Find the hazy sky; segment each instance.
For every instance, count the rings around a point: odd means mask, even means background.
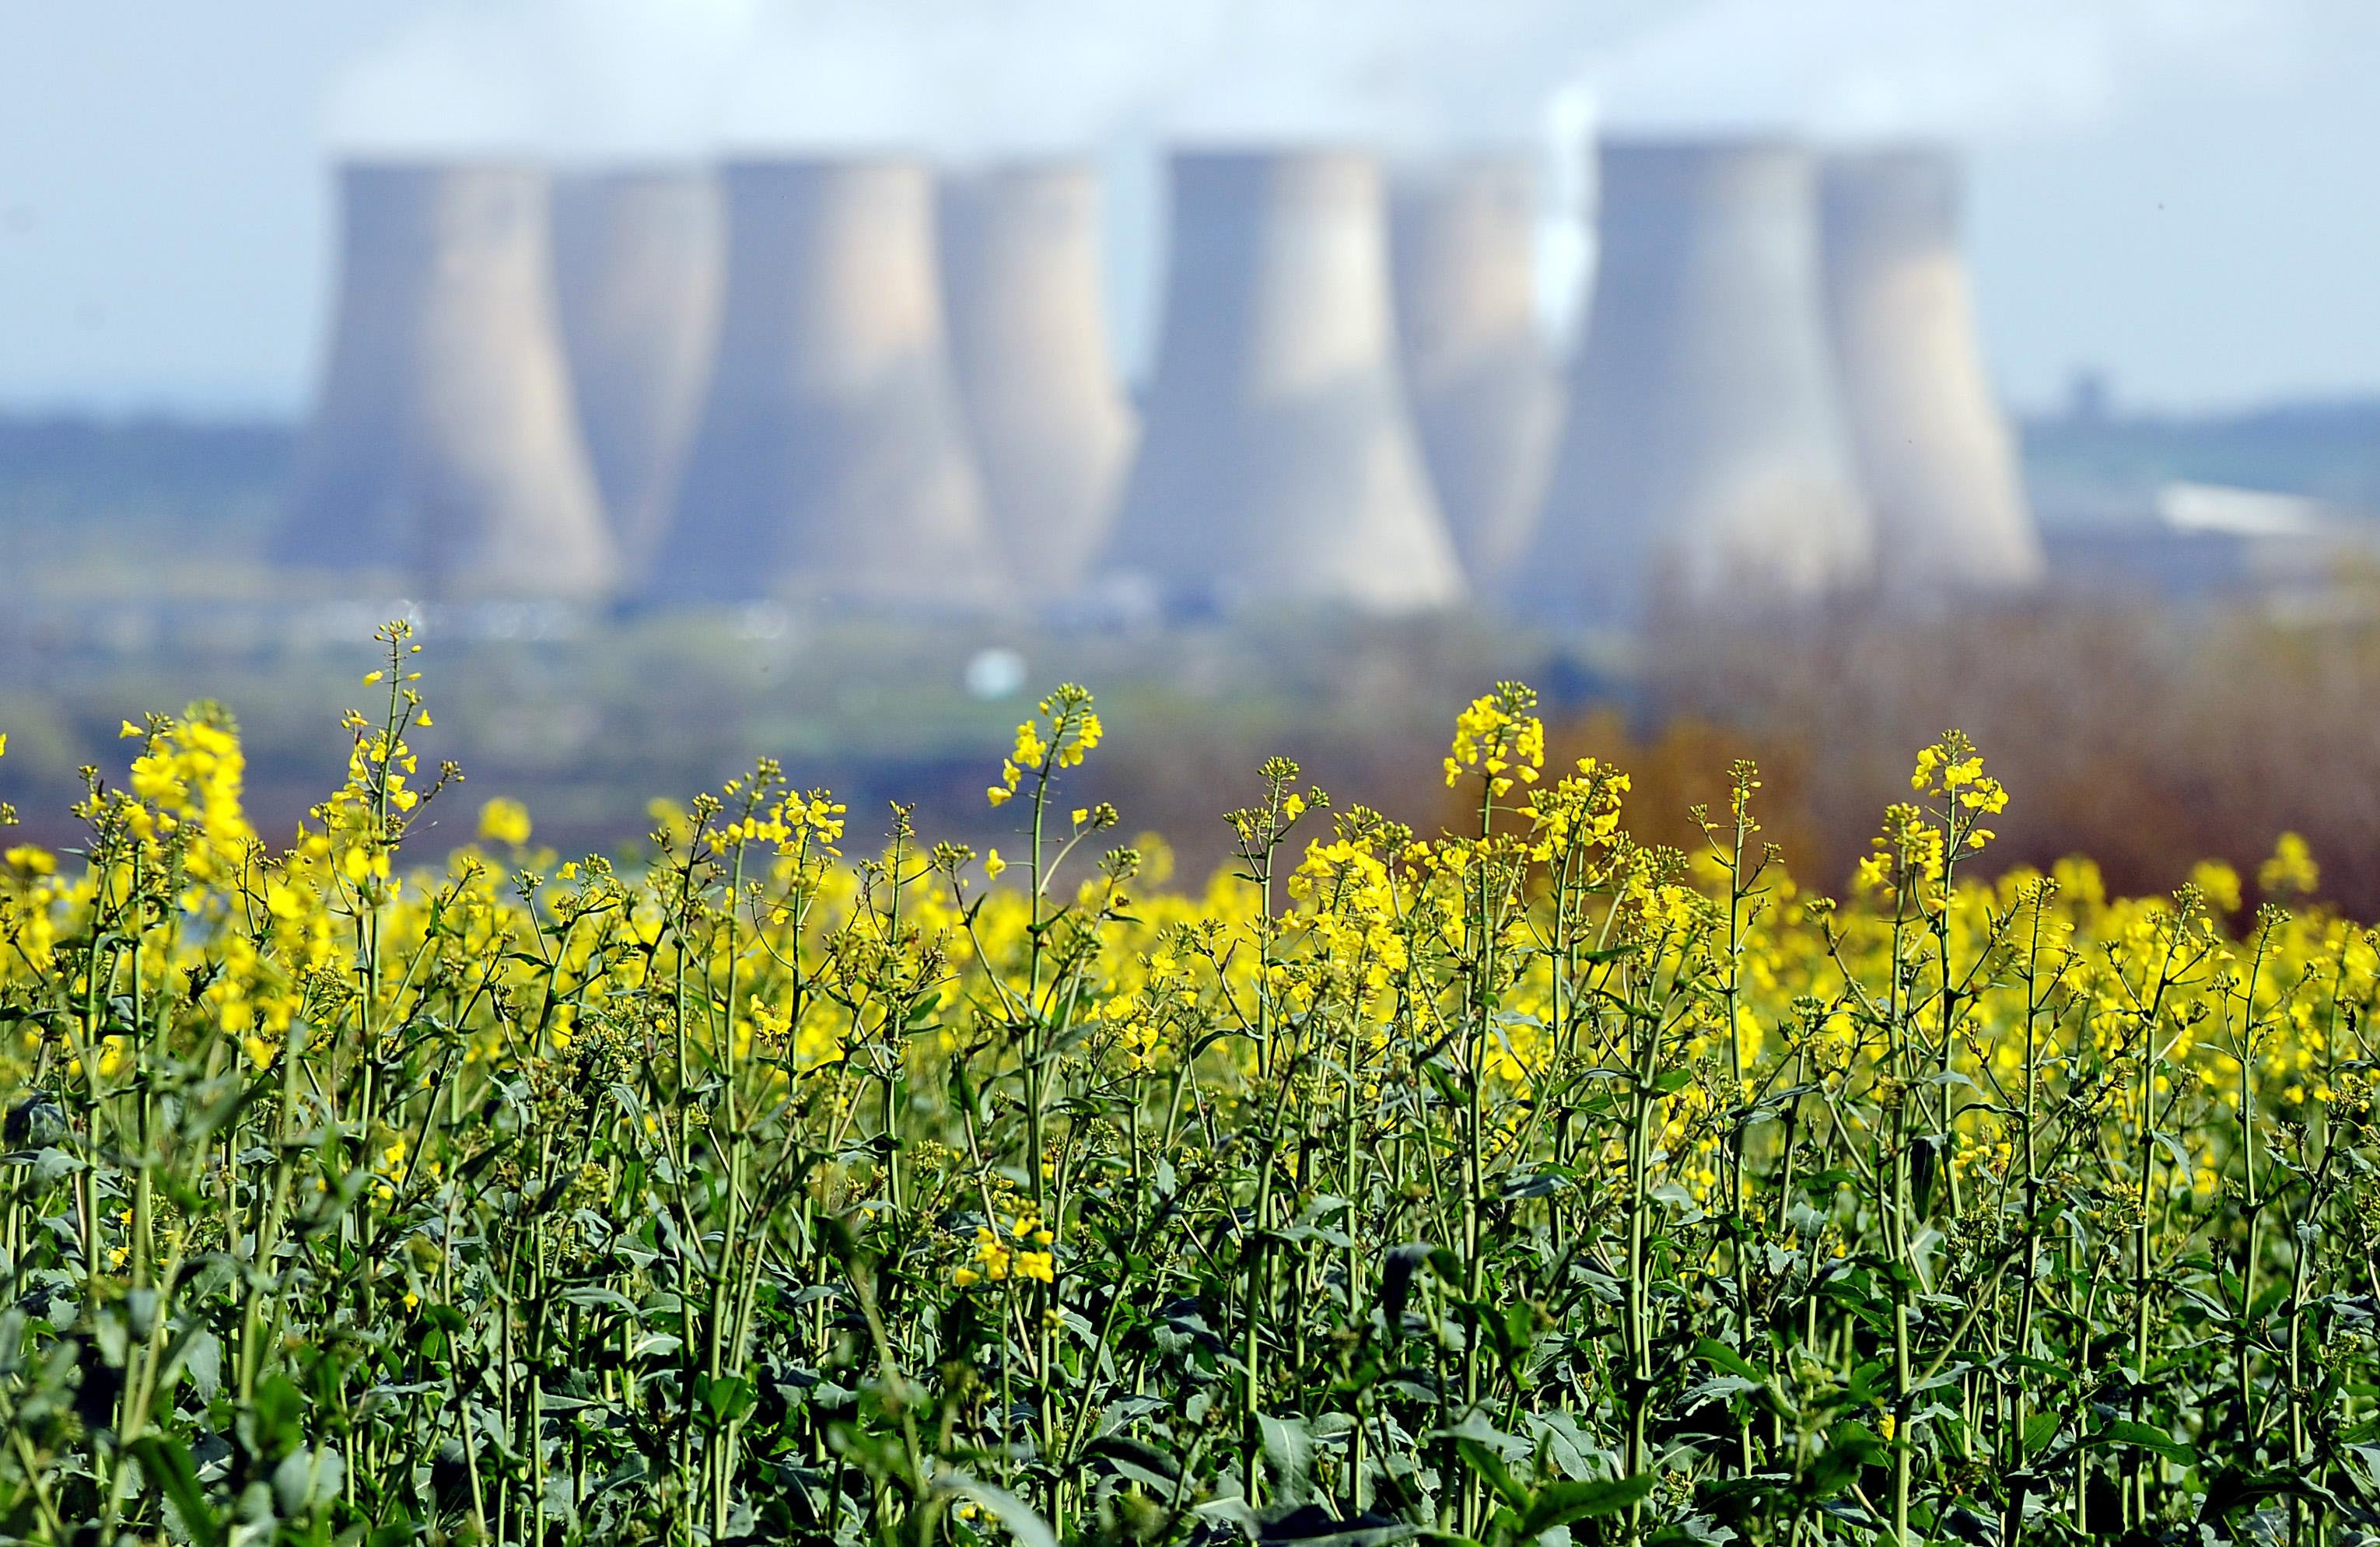
[[[729,147],[912,143],[951,156],[1088,148],[1115,174],[1119,331],[1135,351],[1146,335],[1153,149],[1170,136],[1358,136],[1412,152],[1448,143],[1576,140],[1580,128],[1790,128],[1839,137],[1917,132],[1952,137],[1971,152],[1970,231],[1988,358],[2006,392],[2026,405],[2054,400],[2077,364],[2106,366],[2125,398],[2178,408],[2380,388],[2380,5],[2368,0],[0,0],[0,406],[285,412],[303,403],[320,347],[332,263],[328,164],[340,148],[684,155]]]

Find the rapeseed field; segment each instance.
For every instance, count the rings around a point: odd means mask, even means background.
[[[1631,840],[1628,774],[1593,761],[1549,767],[1532,694],[1502,683],[1459,716],[1443,768],[1457,830],[1419,832],[1266,761],[1226,816],[1237,863],[1186,890],[1114,808],[1069,798],[1104,734],[1091,694],[1060,687],[987,764],[986,802],[1016,836],[981,854],[795,784],[773,763],[653,817],[638,863],[539,852],[532,813],[440,767],[411,630],[390,625],[341,784],[292,835],[251,828],[237,728],[212,706],[125,723],[125,771],[86,770],[79,847],[0,858],[0,1535],[43,1542],[1281,1543],[2258,1541],[2355,1542],[2380,1529],[2380,1196],[2368,1027],[2380,984],[2375,935],[2319,904],[2315,858],[2289,838],[2252,877],[2210,864],[2170,897],[2110,897],[2082,859],[2046,874],[1995,866],[1993,823],[2012,799],[1960,734],[1913,750],[1910,788],[1837,898],[1798,882],[1762,836],[1760,774],[1738,763],[1690,853]],[[462,810],[480,835],[439,868],[407,858],[407,834]]]

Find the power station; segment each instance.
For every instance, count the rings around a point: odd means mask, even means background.
[[[669,529],[645,589],[659,599],[731,601],[770,597],[853,604],[975,605],[998,601],[1007,591],[949,354],[938,274],[933,176],[923,164],[895,158],[731,163],[723,172],[729,231],[724,307],[709,390]]]
[[[2014,445],[1983,365],[1959,233],[1960,170],[1954,156],[1937,148],[1900,147],[1828,156],[1822,170],[1822,250],[1828,322],[1860,470],[1875,516],[1877,567],[1885,595],[1915,599],[2028,587],[2043,578],[2043,552],[2020,478]]]
[[[1187,149],[1172,155],[1158,348],[1138,405],[1124,388],[1107,315],[1100,181],[1087,164],[1064,159],[944,172],[903,156],[803,156],[566,175],[506,162],[357,163],[341,169],[343,258],[331,346],[274,555],[419,593],[739,603],[765,599],[921,611],[1043,606],[1086,596],[1181,615],[1273,602],[1410,613],[1474,598],[1524,606],[1557,625],[1632,624],[1660,609],[1769,613],[1869,592],[1940,600],[2027,587],[2044,568],[2011,440],[1981,362],[1959,231],[1959,164],[1942,149],[1909,144],[1822,155],[1790,140],[1608,141],[1598,152],[1597,260],[1579,350],[1558,363],[1540,327],[1538,169],[1532,155],[1493,152],[1402,164],[1390,184],[1371,154],[1345,146]]]
[[[1523,554],[1539,513],[1560,414],[1561,381],[1539,322],[1536,256],[1540,202],[1534,156],[1479,156],[1405,169],[1391,184],[1391,269],[1402,371],[1422,446],[1457,552],[1472,584],[1485,593],[1501,586]]]
[[[708,170],[650,169],[566,176],[554,185],[554,271],[562,335],[588,448],[624,563],[635,573],[649,566],[664,534],[708,382],[716,342],[725,235],[717,180]]]
[[[991,520],[1010,574],[1029,595],[1064,594],[1083,581],[1106,535],[1135,434],[1135,418],[1116,372],[1104,306],[1099,182],[1087,165],[1052,163],[1003,166],[948,177],[943,183],[940,236],[952,355],[984,481]]]
[[[1393,612],[1444,605],[1463,595],[1463,579],[1418,451],[1398,371],[1380,172],[1369,156],[1339,150],[1259,150],[1181,152],[1172,162],[1170,262],[1158,364],[1148,395],[1145,432],[1104,567],[1178,608],[1227,608],[1246,601],[1294,599]]]
[[[546,174],[517,164],[349,164],[341,173],[342,266],[330,352],[273,552],[289,566],[368,573],[430,594],[599,595],[615,579],[614,553],[580,432],[554,315]]]
[[[1806,149],[1779,141],[1607,143],[1599,155],[1598,257],[1582,351],[1573,367],[1566,420],[1542,519],[1512,589],[1524,603],[1558,619],[1633,620],[1659,608],[1765,610],[1804,605],[1867,582],[1875,542],[1835,382],[1820,280],[1815,161]]]

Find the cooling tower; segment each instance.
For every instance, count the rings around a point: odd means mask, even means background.
[[[741,162],[724,171],[730,247],[720,343],[699,426],[650,587],[662,597],[729,600],[771,595],[841,602],[937,604],[995,600],[1005,589],[948,353],[938,277],[932,178],[922,165],[893,160]]]
[[[1416,170],[1398,179],[1391,190],[1391,268],[1403,375],[1421,444],[1451,537],[1473,585],[1486,591],[1501,584],[1524,548],[1540,507],[1560,413],[1560,384],[1541,331],[1536,308],[1537,192],[1534,160],[1516,155],[1479,159]]]
[[[554,262],[562,335],[589,452],[626,570],[640,576],[659,546],[709,379],[723,274],[723,224],[716,180],[707,173],[654,170],[577,176],[558,180],[554,192]]]
[[[1326,152],[1184,153],[1172,161],[1171,260],[1158,364],[1148,403],[1145,432],[1104,568],[1148,585],[1172,606],[1209,607],[1264,596],[1333,601],[1381,611],[1443,605],[1462,595],[1461,573],[1423,468],[1398,376],[1378,170],[1362,155]]]
[[[1559,616],[1627,622],[1655,606],[1789,608],[1864,581],[1871,567],[1873,539],[1835,386],[1819,282],[1815,162],[1803,151],[1781,143],[1609,143],[1599,155],[1598,259],[1586,325],[1544,515],[1512,587],[1519,599]]]
[[[394,570],[433,593],[589,594],[612,582],[614,557],[577,424],[552,297],[547,182],[540,173],[510,165],[356,164],[342,171],[343,268],[332,349],[274,553],[285,563],[354,570]]]
[[[2013,445],[1983,366],[1959,235],[1960,173],[1952,155],[1934,149],[1908,148],[1830,156],[1821,171],[1822,244],[1828,321],[1859,468],[1875,515],[1878,576],[1888,594],[1907,597],[2018,588],[2038,581],[2044,569],[2040,542],[2022,489]]]
[[[952,352],[996,534],[1011,574],[1029,591],[1050,595],[1081,581],[1105,536],[1135,435],[1133,415],[1115,373],[1103,309],[1098,183],[1089,169],[1067,164],[1006,166],[945,180],[940,233]]]

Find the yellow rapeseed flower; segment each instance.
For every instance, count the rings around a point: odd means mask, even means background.
[[[478,826],[479,834],[481,840],[517,847],[527,844],[531,836],[532,827],[529,812],[520,801],[498,796],[487,801],[480,810]]]
[[[2258,887],[2269,897],[2288,895],[2309,895],[2319,887],[2320,870],[2304,837],[2294,832],[2284,832],[2277,841],[2273,855],[2259,866],[2257,873]]]

